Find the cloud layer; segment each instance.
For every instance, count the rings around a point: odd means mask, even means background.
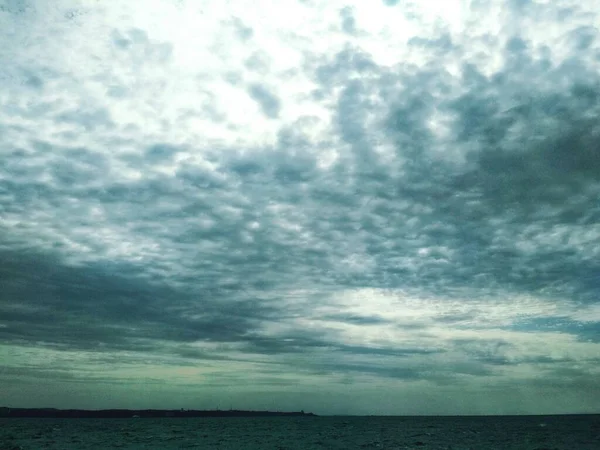
[[[581,412],[597,409],[599,397],[590,398],[600,356],[600,125],[600,17],[593,2],[446,2],[383,2],[377,4],[307,1],[250,7],[244,2],[168,2],[95,4],[66,0],[48,5],[40,1],[9,1],[0,11],[0,354],[6,363],[0,376],[9,387],[6,402],[34,406],[35,384],[44,379],[62,394],[44,399],[53,405],[96,407],[98,392],[116,392],[142,378],[153,393],[147,405],[165,407],[165,399],[193,390],[195,407],[212,407],[216,398],[229,398],[239,406],[292,407],[326,413]],[[394,391],[400,398],[426,398],[421,406],[381,404]],[[69,397],[63,383],[82,381],[88,390]],[[516,390],[523,401],[510,404],[505,395]],[[138,406],[135,388],[125,401]],[[350,402],[346,396],[359,388],[363,393]],[[25,385],[33,398],[18,397]],[[491,400],[480,405],[481,391]],[[551,392],[554,402],[540,400]]]

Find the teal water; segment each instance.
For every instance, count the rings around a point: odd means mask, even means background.
[[[201,418],[109,419],[28,419],[6,418],[0,419],[0,450],[35,449],[199,449],[275,449],[280,450],[315,449],[424,449],[463,450],[485,449],[570,450],[600,450],[600,415],[577,416],[420,417],[343,417]]]

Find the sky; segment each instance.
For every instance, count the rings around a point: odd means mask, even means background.
[[[16,407],[306,410],[319,414],[535,414],[600,412],[600,11],[595,0],[453,0],[385,1],[301,0],[178,0],[0,0],[0,405]]]

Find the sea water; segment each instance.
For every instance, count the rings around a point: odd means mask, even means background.
[[[219,449],[276,450],[316,449],[422,449],[465,450],[469,449],[504,450],[516,449],[539,450],[561,449],[578,450],[600,450],[600,415],[570,415],[565,416],[425,417],[362,417],[352,416],[220,418],[148,418],[112,419],[56,419],[0,418],[0,450],[35,449]]]

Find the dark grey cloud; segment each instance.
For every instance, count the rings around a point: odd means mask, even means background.
[[[474,67],[464,66],[463,81],[468,86],[467,93],[447,101],[437,99],[430,93],[445,89],[445,72],[441,69],[406,75],[397,67],[398,74],[383,70],[347,49],[316,72],[327,90],[327,83],[339,83],[334,74],[350,74],[357,70],[377,75],[374,82],[346,81],[339,100],[337,118],[341,137],[353,148],[328,174],[316,170],[316,156],[290,150],[303,147],[302,137],[283,130],[279,142],[282,151],[231,161],[222,174],[194,172],[193,167],[183,167],[177,180],[159,177],[139,183],[120,183],[80,192],[101,202],[126,204],[134,226],[172,235],[178,243],[211,236],[215,241],[237,243],[246,223],[257,218],[277,219],[265,210],[268,199],[287,202],[298,212],[297,221],[313,231],[319,241],[339,244],[351,233],[375,261],[377,270],[348,276],[334,269],[324,249],[291,246],[259,231],[240,260],[257,269],[269,260],[269,267],[297,267],[293,255],[315,264],[324,279],[354,285],[389,287],[416,286],[443,294],[447,289],[482,283],[534,292],[549,288],[544,284],[552,279],[556,294],[578,292],[581,299],[592,297],[597,288],[593,278],[598,269],[575,248],[553,243],[551,247],[540,244],[528,254],[516,247],[506,236],[537,234],[561,225],[594,225],[598,213],[594,195],[599,183],[593,119],[597,111],[595,83],[577,84],[565,92],[541,93],[522,110],[520,105],[505,113],[498,108],[506,86],[511,87],[509,74],[498,73],[495,81],[487,82]],[[56,187],[78,189],[110,166],[88,150],[64,150],[65,159],[53,161],[52,176]],[[465,165],[431,156],[436,143],[425,123],[435,110],[442,110],[452,116],[455,143],[473,146]],[[385,162],[373,151],[373,131],[367,128],[365,115],[376,109],[365,98],[374,92],[388,100],[388,113],[382,119],[385,132],[396,142],[397,154],[391,162]],[[253,208],[242,206],[243,200],[231,198],[244,211],[241,219],[231,222],[220,210],[214,194],[233,195],[236,191],[226,180],[238,180]],[[169,144],[149,145],[144,157],[125,161],[129,164],[151,164],[174,158],[177,148]],[[53,187],[25,184],[20,187],[9,181],[8,189],[22,201],[57,194]],[[176,207],[152,212],[153,217],[162,217],[160,225],[134,224],[146,216],[144,202],[162,199]],[[275,117],[280,104],[263,87],[256,85],[252,91],[269,116]],[[204,232],[194,221],[178,221],[185,216],[204,212],[214,221],[230,221]],[[433,249],[425,256],[404,267],[393,262],[419,248]],[[17,152],[4,163],[12,176],[27,169]],[[343,251],[356,252],[356,245],[341,246],[332,251],[334,257],[346,257]],[[99,117],[71,116],[86,127]],[[543,128],[544,118],[553,118],[561,127]],[[114,207],[105,212],[120,221],[121,208]],[[306,194],[298,195],[297,187],[308,182]],[[169,220],[176,220],[184,228],[168,227]],[[194,261],[191,268],[206,267],[201,261]],[[222,267],[236,259],[230,253]],[[509,135],[519,126],[522,134]],[[392,95],[393,85],[403,85]],[[430,45],[439,45],[439,39],[434,38]],[[273,183],[281,187],[272,192]]]
[[[533,292],[578,293],[578,299],[592,301],[597,291],[593,276],[599,272],[590,251],[586,257],[582,247],[567,244],[576,240],[575,227],[585,227],[596,237],[598,208],[596,200],[599,185],[597,128],[594,119],[598,114],[598,77],[592,75],[584,82],[578,70],[565,72],[564,64],[549,71],[536,68],[530,55],[525,57],[530,64],[519,72],[529,71],[532,82],[552,86],[557,77],[568,76],[574,81],[567,90],[515,85],[522,82],[521,74],[510,67],[490,78],[483,76],[474,65],[463,66],[461,84],[465,94],[437,96],[451,88],[441,60],[439,69],[431,66],[412,75],[401,67],[376,74],[378,83],[347,81],[338,102],[338,120],[341,136],[352,149],[338,170],[355,174],[350,192],[384,207],[409,202],[408,208],[397,213],[405,220],[392,220],[388,210],[382,222],[395,227],[392,236],[372,226],[372,217],[363,216],[360,228],[377,234],[392,241],[406,252],[413,246],[432,249],[441,247],[454,258],[444,258],[443,253],[429,252],[414,281],[433,290],[460,285],[479,285],[478,276],[497,287]],[[366,114],[373,109],[364,99],[374,94],[384,98],[390,111],[383,119],[389,136],[396,142],[397,153],[391,161],[382,162],[373,145],[374,132],[366,128]],[[444,145],[448,154],[458,145],[470,150],[457,158],[445,157],[427,123],[432,115],[446,113],[452,125]],[[325,84],[339,81],[320,73],[353,73],[356,58],[337,56],[334,65],[318,68],[318,78]],[[539,236],[535,247],[528,251],[517,247],[514,236]],[[553,233],[559,229],[566,233],[561,242],[544,242],[543,233]],[[503,111],[501,105],[524,96],[529,102]],[[387,253],[378,273],[400,268],[389,265],[391,254]],[[437,37],[428,41],[431,47],[449,49]],[[392,78],[399,87],[392,97],[387,93]],[[406,284],[411,279],[403,272],[396,282]],[[521,45],[507,51],[527,52]],[[457,48],[449,55],[460,56],[463,50]],[[382,255],[373,245],[373,255]]]
[[[379,377],[408,381],[417,381],[426,379],[440,385],[459,379],[463,376],[488,377],[493,375],[493,371],[485,366],[471,362],[459,362],[449,365],[443,367],[439,365],[427,364],[426,367],[420,366],[410,366],[399,362],[396,364],[388,364],[382,365],[375,363],[366,364],[364,363],[331,363],[313,364],[311,369],[320,374],[354,374],[371,375]]]
[[[340,12],[341,25],[342,29],[345,33],[353,35],[357,32],[356,25],[356,20],[354,16],[352,8],[346,6],[346,7],[342,8]]]
[[[368,325],[376,325],[380,324],[389,323],[390,321],[381,317],[373,316],[366,316],[352,315],[345,313],[341,313],[337,314],[333,314],[323,317],[326,319],[349,323],[351,324]]]
[[[482,339],[455,339],[452,343],[470,358],[485,364],[498,365],[504,365],[509,363],[509,359],[506,352],[514,347],[511,343],[501,339],[486,340]]]
[[[270,89],[261,84],[255,83],[250,86],[249,91],[250,96],[259,104],[264,114],[271,119],[278,117],[281,107],[281,103],[278,97],[272,93]]]
[[[600,342],[600,322],[596,321],[584,322],[577,321],[567,317],[559,317],[533,318],[526,320],[515,321],[509,328],[516,330],[534,331],[542,333],[548,333],[557,332],[564,333],[576,336],[579,341],[586,342],[591,342],[595,343]]]
[[[142,161],[146,160],[152,164],[154,163],[167,161],[172,160],[179,150],[175,147],[169,144],[156,144],[150,146],[146,151],[144,155],[140,158]]]
[[[233,23],[236,30],[238,36],[242,41],[246,41],[250,39],[254,36],[254,31],[251,27],[244,24],[242,20],[238,19],[235,19]]]
[[[31,2],[22,0],[8,0],[5,2],[3,2],[3,5],[0,5],[0,11],[11,14],[22,14],[33,8]]]
[[[2,301],[0,305],[4,327],[0,329],[0,334],[4,342],[36,341],[45,345],[74,349],[91,349],[99,347],[105,350],[159,351],[163,341],[178,343],[199,341],[236,342],[253,330],[260,320],[269,317],[268,306],[255,304],[252,299],[226,304],[219,296],[223,288],[215,286],[192,292],[180,292],[163,284],[150,281],[142,273],[143,268],[110,263],[96,264],[81,267],[68,265],[50,254],[1,252],[0,277],[3,281]],[[13,303],[15,297],[20,301]]]

